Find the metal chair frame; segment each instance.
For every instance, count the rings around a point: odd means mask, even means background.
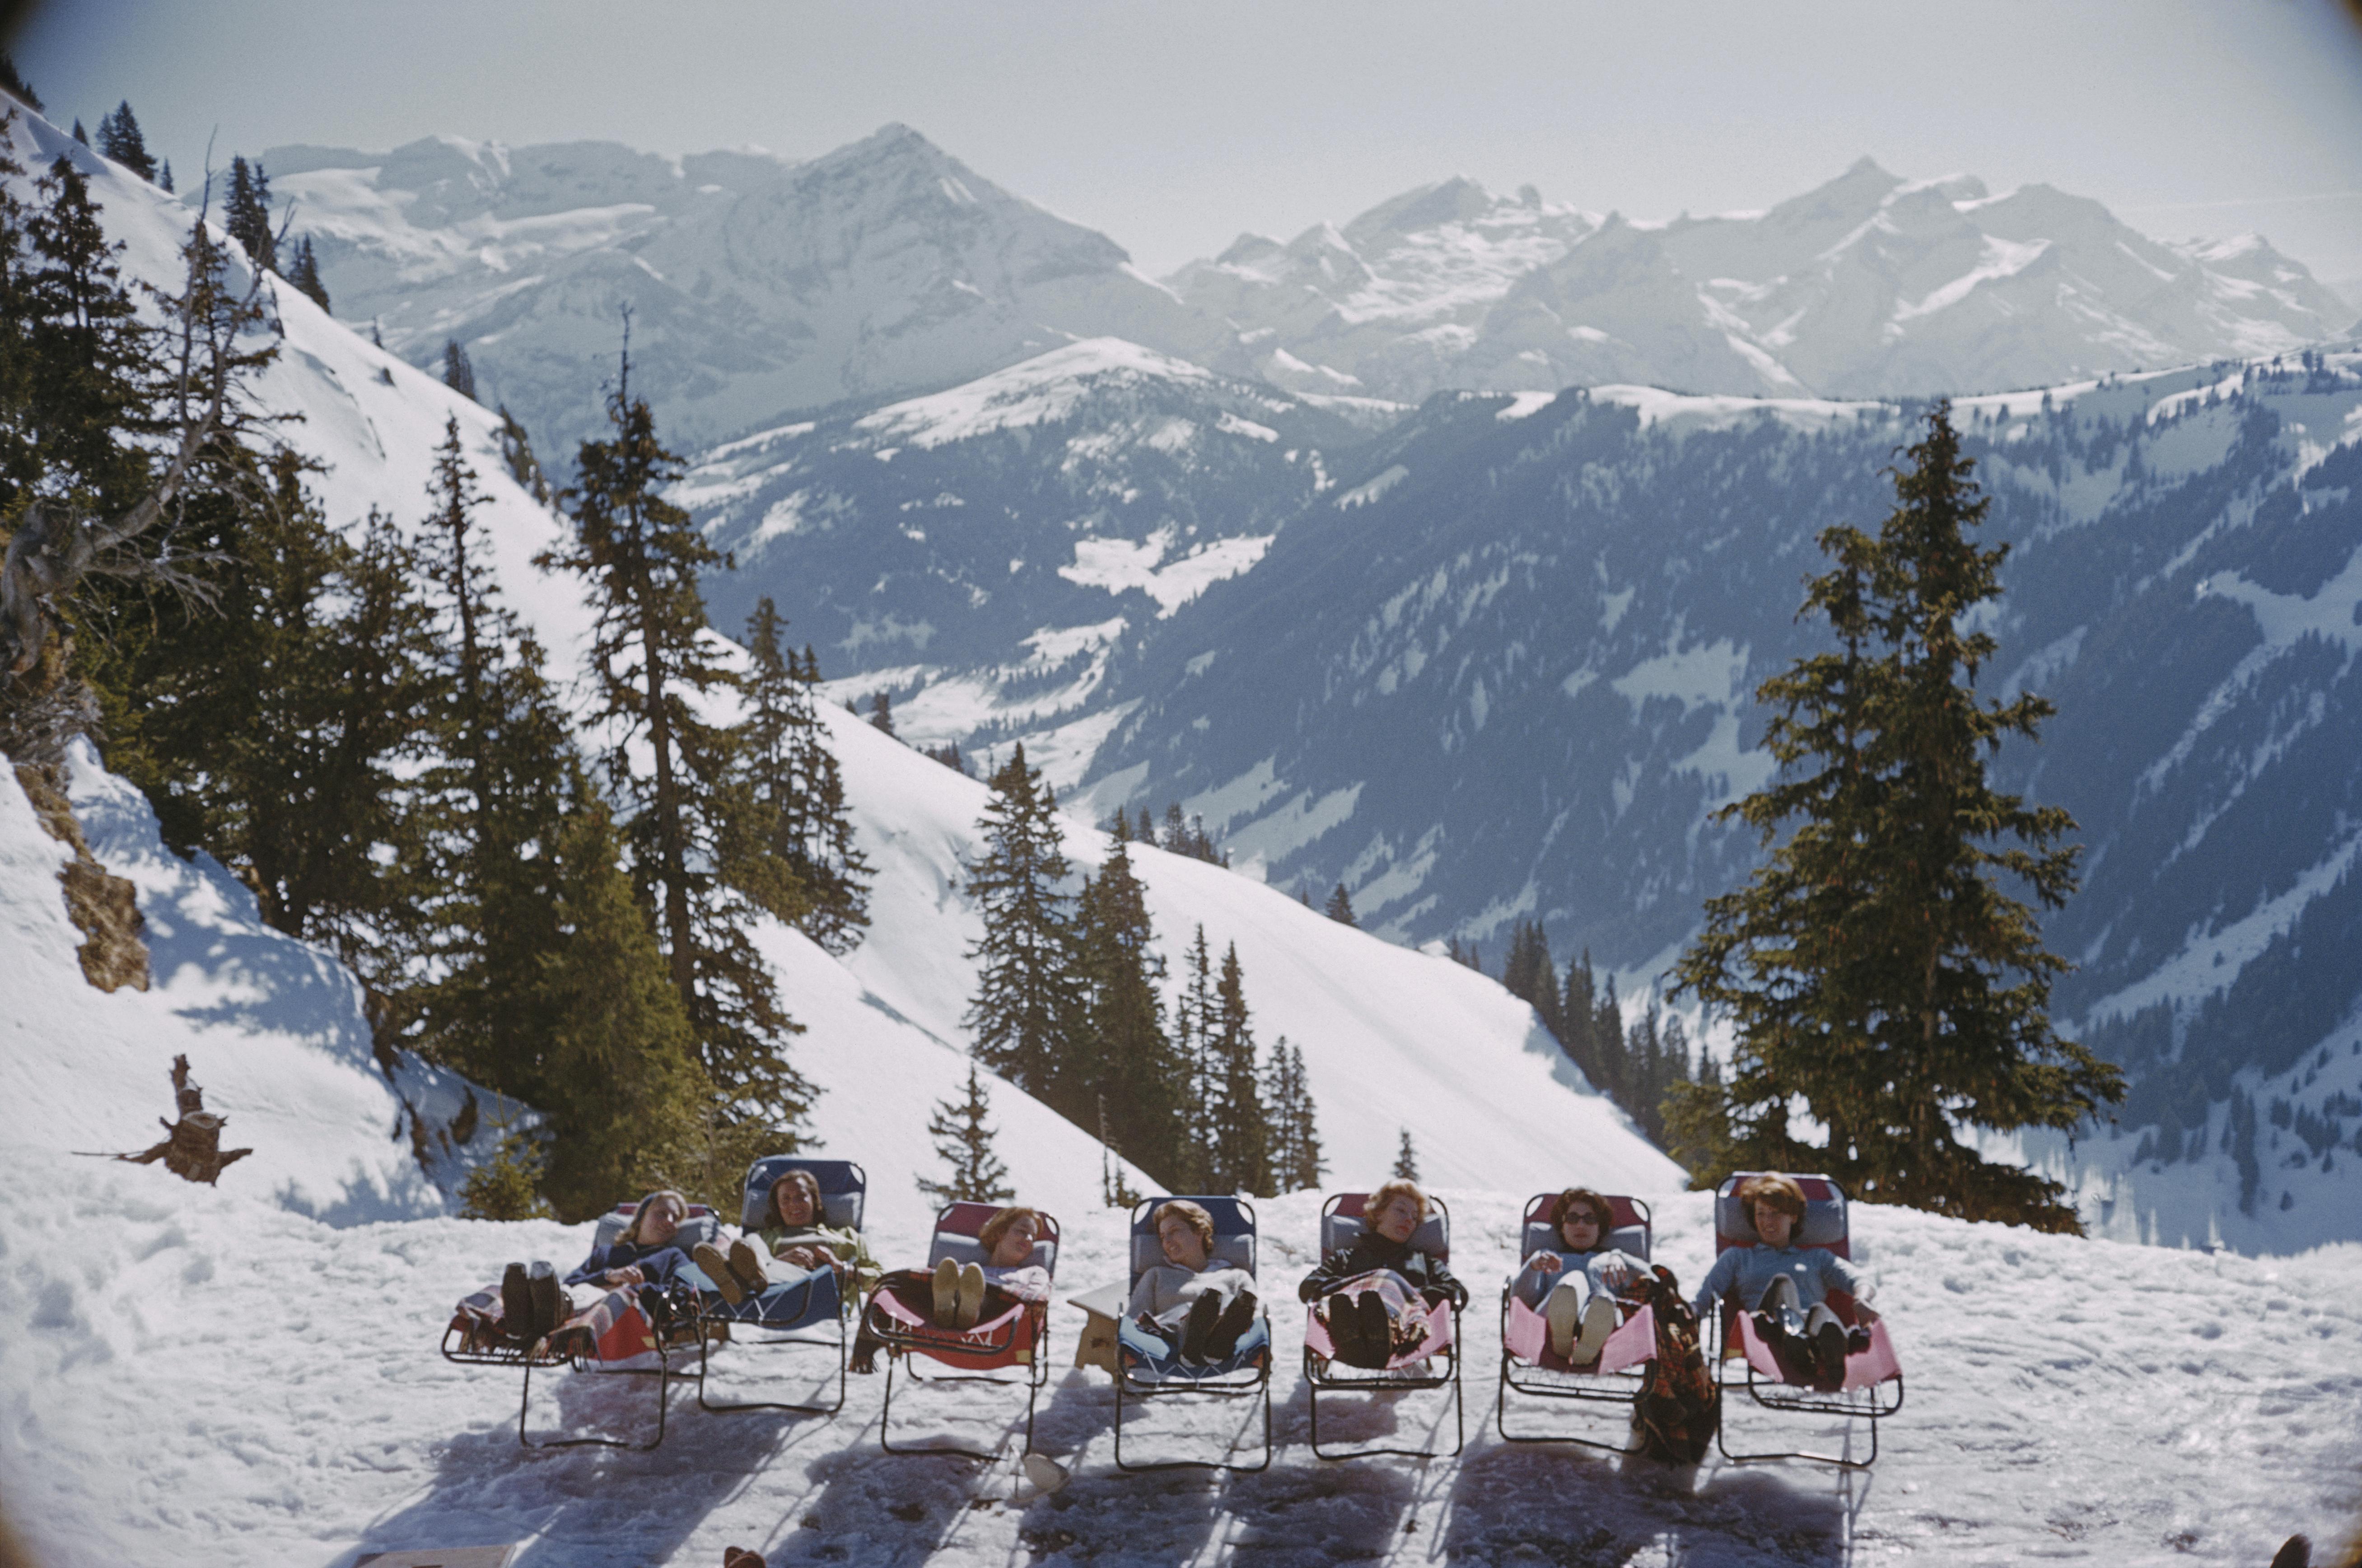
[[[697,1377],[699,1408],[712,1413],[734,1413],[758,1410],[833,1415],[842,1409],[847,1394],[847,1371],[855,1296],[846,1293],[841,1279],[839,1302],[833,1335],[817,1322],[772,1331],[759,1322],[712,1309],[709,1302],[701,1315],[701,1328],[724,1324],[732,1330],[729,1343],[752,1350],[834,1349],[838,1362],[835,1398],[823,1404],[761,1400],[713,1402],[707,1392],[712,1335],[701,1331]],[[866,1171],[856,1163],[783,1160],[767,1155],[750,1167],[749,1176],[769,1164],[783,1169],[843,1163],[858,1177],[854,1189],[866,1194]],[[736,1331],[743,1328],[762,1331],[764,1338],[739,1340]]]
[[[1308,1343],[1303,1352],[1304,1375],[1308,1385],[1311,1449],[1316,1458],[1330,1461],[1392,1455],[1421,1459],[1459,1455],[1465,1446],[1464,1399],[1462,1372],[1462,1309],[1452,1303],[1452,1337],[1441,1354],[1446,1363],[1445,1371],[1413,1375],[1406,1370],[1347,1369],[1355,1375],[1340,1375],[1337,1364],[1315,1353]],[[1372,1444],[1333,1452],[1322,1450],[1319,1428],[1319,1397],[1322,1391],[1368,1393],[1424,1390],[1449,1386],[1455,1424],[1455,1438],[1450,1451]],[[1341,1205],[1351,1198],[1366,1198],[1366,1194],[1333,1194],[1324,1204],[1321,1216],[1323,1229]],[[1449,1209],[1440,1198],[1428,1200],[1443,1220],[1448,1253],[1450,1223]]]
[[[876,1301],[883,1285],[872,1291],[865,1313],[866,1327],[889,1353],[879,1422],[882,1451],[898,1455],[948,1454],[989,1462],[998,1454],[952,1444],[897,1445],[891,1441],[892,1404],[898,1369],[908,1357],[944,1359],[945,1354],[983,1359],[1010,1355],[1027,1369],[1016,1379],[981,1371],[925,1375],[919,1371],[914,1359],[903,1375],[917,1385],[987,1384],[1001,1387],[1023,1386],[1027,1392],[1023,1452],[1032,1451],[1039,1396],[1048,1378],[1049,1350],[1048,1303],[1043,1302],[1014,1315],[1001,1332],[981,1342],[962,1342],[955,1346],[907,1331],[877,1309]],[[1043,1212],[1047,1242],[1052,1247],[1052,1274],[1061,1233],[1055,1218]],[[939,1210],[935,1233],[940,1236],[957,1202]]]
[[[1879,1423],[1902,1409],[1906,1393],[1902,1374],[1871,1387],[1828,1394],[1763,1377],[1751,1363],[1729,1353],[1738,1333],[1736,1303],[1727,1300],[1716,1304],[1714,1373],[1718,1408],[1716,1427],[1716,1448],[1727,1461],[1736,1463],[1790,1459],[1826,1463],[1849,1471],[1866,1470],[1874,1464],[1879,1452]],[[1860,1459],[1805,1449],[1734,1452],[1727,1444],[1729,1392],[1742,1389],[1757,1407],[1783,1415],[1813,1415],[1867,1420],[1870,1430],[1870,1452]],[[1849,1242],[1851,1198],[1835,1178],[1816,1174],[1807,1179],[1824,1182],[1846,1203],[1846,1240]],[[1849,1297],[1832,1300],[1832,1307],[1850,1327],[1855,1321]],[[1746,1368],[1743,1377],[1732,1377],[1728,1365],[1736,1358]],[[1891,1402],[1881,1392],[1889,1381],[1894,1386]],[[1734,1183],[1756,1173],[1742,1173],[1729,1179]]]
[[[1646,1375],[1645,1366],[1610,1374],[1564,1372],[1540,1367],[1517,1357],[1506,1345],[1515,1277],[1502,1288],[1501,1311],[1504,1342],[1496,1401],[1496,1430],[1505,1441],[1523,1443],[1568,1442],[1616,1452],[1629,1452],[1628,1441],[1609,1442],[1568,1432],[1513,1433],[1507,1426],[1507,1396],[1512,1390],[1531,1397],[1561,1400],[1579,1405],[1606,1405],[1628,1411],[1637,1404]],[[1652,1216],[1648,1205],[1636,1198],[1603,1194],[1610,1202],[1628,1205],[1649,1234],[1650,1242],[1644,1243],[1644,1262],[1653,1236]],[[1529,1201],[1523,1223],[1531,1224],[1537,1209],[1559,1195],[1546,1192]]]
[[[440,1348],[443,1358],[457,1364],[523,1369],[517,1435],[521,1446],[537,1451],[586,1447],[607,1447],[629,1452],[650,1452],[660,1445],[666,1435],[668,1386],[672,1374],[668,1346],[660,1339],[655,1353],[658,1364],[654,1368],[598,1368],[584,1357],[535,1355],[531,1346],[512,1342],[496,1347],[453,1350],[453,1336],[460,1331],[457,1323],[447,1327]],[[575,1372],[591,1375],[656,1377],[657,1423],[654,1438],[645,1442],[597,1436],[535,1441],[529,1437],[527,1426],[533,1373],[536,1367],[546,1370],[570,1366]]]
[[[1114,1457],[1120,1471],[1135,1474],[1186,1469],[1205,1469],[1234,1474],[1257,1474],[1268,1468],[1273,1459],[1272,1373],[1274,1358],[1267,1340],[1268,1311],[1259,1306],[1258,1313],[1266,1325],[1266,1346],[1244,1381],[1233,1374],[1147,1383],[1134,1380],[1120,1341],[1117,1351]],[[1255,1463],[1180,1459],[1138,1463],[1128,1462],[1123,1454],[1124,1408],[1128,1393],[1135,1405],[1160,1398],[1260,1399],[1262,1407],[1262,1458]],[[1243,1198],[1191,1197],[1198,1203],[1226,1205],[1243,1218],[1250,1236],[1257,1234],[1253,1205]],[[1143,1219],[1173,1196],[1144,1198],[1133,1210],[1132,1231],[1136,1233]]]

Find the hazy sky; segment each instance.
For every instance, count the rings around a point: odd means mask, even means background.
[[[13,46],[18,67],[62,122],[130,100],[153,148],[193,174],[214,134],[216,161],[295,140],[378,149],[438,132],[512,143],[604,138],[667,154],[749,144],[808,157],[903,120],[1003,187],[1117,238],[1153,274],[1219,248],[1247,228],[1285,237],[1324,217],[1339,222],[1397,191],[1460,172],[1503,191],[1531,182],[1550,199],[1644,217],[1764,206],[1832,177],[1863,153],[1910,177],[1975,172],[1996,189],[2039,180],[2101,201],[2162,237],[2260,231],[2327,280],[2362,280],[2362,30],[2334,0],[1815,4],[1584,3],[966,0],[936,4],[563,0],[60,0],[36,8]]]

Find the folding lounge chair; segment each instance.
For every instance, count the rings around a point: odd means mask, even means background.
[[[1018,1303],[966,1331],[945,1330],[896,1294],[891,1277],[870,1294],[865,1311],[865,1325],[889,1353],[880,1424],[881,1447],[889,1453],[952,1453],[989,1461],[993,1453],[952,1445],[897,1446],[891,1441],[892,1405],[897,1370],[907,1363],[907,1377],[917,1383],[988,1383],[1004,1386],[1023,1386],[1027,1391],[1024,1451],[1031,1452],[1038,1396],[1048,1375],[1048,1301]],[[959,1264],[987,1262],[977,1234],[1001,1206],[962,1200],[947,1204],[938,1214],[927,1262],[929,1271],[947,1257]],[[1060,1234],[1055,1220],[1041,1213],[1042,1232],[1028,1261],[1054,1275]],[[950,1374],[922,1375],[916,1363],[921,1357],[960,1370]],[[1017,1376],[998,1375],[1014,1368]]]
[[[698,1330],[694,1317],[679,1322],[661,1333],[636,1306],[619,1316],[590,1353],[570,1356],[536,1353],[534,1345],[512,1340],[491,1341],[482,1333],[469,1334],[467,1318],[477,1297],[471,1297],[446,1331],[440,1350],[446,1359],[458,1364],[523,1369],[517,1440],[530,1449],[600,1446],[645,1452],[659,1447],[665,1436],[672,1357]],[[657,1418],[654,1437],[644,1442],[596,1436],[533,1441],[527,1430],[533,1373],[569,1366],[576,1372],[608,1376],[643,1376],[656,1379]],[[694,1205],[678,1232],[678,1243],[685,1250],[719,1235],[719,1219],[708,1206]],[[594,1246],[611,1245],[630,1221],[638,1205],[625,1202],[598,1220]],[[478,1295],[496,1300],[494,1291]]]
[[[1720,1324],[1715,1378],[1725,1418],[1717,1423],[1716,1441],[1726,1458],[1735,1462],[1798,1458],[1855,1469],[1870,1468],[1878,1455],[1878,1422],[1900,1410],[1904,1397],[1904,1375],[1883,1321],[1870,1325],[1870,1348],[1848,1356],[1843,1387],[1827,1394],[1786,1382],[1771,1350],[1757,1333],[1750,1314],[1727,1297],[1716,1305]],[[1860,1419],[1869,1424],[1870,1442],[1866,1458],[1799,1450],[1732,1452],[1727,1441],[1730,1390],[1742,1388],[1757,1406],[1784,1415]],[[1794,1238],[1796,1245],[1828,1250],[1842,1258],[1849,1257],[1849,1199],[1839,1183],[1827,1176],[1794,1176],[1807,1200],[1806,1215]],[[1716,1253],[1760,1241],[1736,1191],[1752,1172],[1734,1175],[1717,1188],[1715,1206]],[[1827,1304],[1849,1328],[1858,1322],[1851,1295],[1833,1290]],[[1738,1363],[1744,1371],[1734,1375],[1731,1364]]]
[[[799,1282],[778,1284],[733,1308],[718,1292],[700,1292],[701,1320],[707,1331],[700,1335],[699,1402],[701,1408],[717,1413],[761,1409],[833,1414],[844,1401],[853,1300],[836,1272],[823,1267]],[[750,1349],[833,1349],[839,1372],[834,1399],[825,1404],[769,1401],[713,1402],[709,1394],[712,1345],[722,1334],[725,1329],[731,1345]],[[771,1220],[765,1210],[773,1184],[789,1170],[803,1170],[812,1175],[821,1193],[821,1220],[829,1226],[860,1231],[866,1208],[866,1171],[855,1162],[775,1155],[757,1160],[748,1170],[744,1188],[739,1228],[749,1236]]]
[[[1322,1392],[1386,1392],[1449,1387],[1456,1431],[1450,1454],[1457,1455],[1464,1445],[1464,1405],[1459,1342],[1459,1307],[1429,1314],[1428,1337],[1420,1343],[1396,1353],[1383,1371],[1351,1367],[1334,1360],[1334,1346],[1324,1325],[1308,1309],[1303,1363],[1308,1388],[1311,1443],[1315,1457],[1330,1460],[1396,1454],[1418,1458],[1434,1457],[1444,1451],[1368,1445],[1334,1452],[1322,1451],[1319,1433],[1319,1404]],[[1323,1258],[1353,1243],[1365,1228],[1366,1193],[1333,1194],[1324,1205],[1320,1221],[1320,1253]],[[1449,1213],[1441,1199],[1429,1198],[1434,1211],[1411,1236],[1412,1248],[1442,1263],[1449,1263]],[[1443,1370],[1433,1370],[1440,1358]]]
[[[1119,1468],[1128,1472],[1198,1468],[1250,1473],[1267,1469],[1272,1457],[1271,1355],[1268,1311],[1259,1306],[1254,1323],[1242,1335],[1232,1353],[1218,1362],[1185,1364],[1166,1342],[1125,1316],[1117,1329],[1115,1455]],[[1250,1465],[1220,1461],[1175,1460],[1134,1463],[1125,1460],[1123,1449],[1125,1403],[1193,1397],[1262,1401],[1262,1459]],[[1257,1222],[1253,1204],[1237,1198],[1203,1196],[1190,1198],[1211,1215],[1216,1234],[1209,1254],[1209,1264],[1227,1264],[1254,1275],[1257,1264]],[[1171,1197],[1142,1199],[1133,1211],[1131,1237],[1131,1282],[1135,1286],[1145,1270],[1165,1262],[1153,1215]]]
[[[1540,1310],[1562,1275],[1525,1278],[1522,1261],[1539,1251],[1563,1252],[1563,1242],[1549,1216],[1560,1192],[1538,1193],[1525,1208],[1518,1256],[1521,1269],[1503,1286],[1502,1357],[1496,1423],[1503,1440],[1515,1442],[1567,1441],[1620,1452],[1628,1446],[1623,1436],[1611,1442],[1569,1431],[1510,1432],[1506,1422],[1510,1392],[1536,1397],[1618,1408],[1627,1413],[1637,1401],[1647,1366],[1655,1355],[1655,1319],[1653,1309],[1643,1305],[1608,1338],[1595,1364],[1573,1367],[1550,1349],[1548,1325]],[[1612,1227],[1601,1245],[1650,1262],[1652,1223],[1649,1205],[1635,1198],[1604,1195],[1612,1211]]]

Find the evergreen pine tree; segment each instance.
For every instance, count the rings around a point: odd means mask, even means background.
[[[837,762],[825,743],[804,671],[780,646],[779,634],[787,623],[766,595],[747,624],[744,714],[739,732],[741,801],[725,821],[725,856],[733,880],[767,911],[800,929],[833,954],[850,953],[866,926],[867,862],[855,846]]]
[[[37,113],[45,112],[45,105],[35,91],[21,77],[10,56],[6,51],[0,51],[0,90],[4,90]]]
[[[620,864],[620,839],[604,806],[585,788],[549,846],[557,940],[540,955],[532,976],[534,1005],[545,1026],[547,1043],[538,1102],[557,1134],[542,1184],[562,1220],[579,1221],[662,1182],[678,1181],[706,1135],[701,1117],[713,1092],[697,1065],[695,1035],[645,909]]]
[[[1278,1195],[1317,1187],[1325,1169],[1300,1053],[1282,1036],[1271,1047],[1264,1068],[1264,1093],[1270,1110],[1270,1167],[1272,1194]]]
[[[1956,1130],[2071,1129],[2124,1092],[2119,1071],[2054,1031],[2047,1012],[2049,982],[2069,966],[2043,947],[2032,909],[2001,890],[2000,876],[2022,881],[2044,907],[2057,908],[2074,888],[2077,850],[2056,843],[2073,824],[2062,808],[2033,808],[1987,782],[1986,757],[2012,734],[2032,740],[2052,708],[2036,694],[1984,701],[1974,684],[1995,646],[1978,606],[1996,597],[2005,546],[1981,549],[1967,536],[1986,512],[1942,402],[1895,480],[1897,505],[1875,536],[1835,525],[1819,536],[1834,569],[1810,581],[1805,610],[1829,620],[1838,646],[1798,660],[1757,693],[1774,711],[1764,742],[1783,767],[1781,778],[1723,812],[1758,830],[1770,858],[1743,889],[1707,901],[1706,926],[1679,964],[1679,986],[1734,1020],[1739,1043],[1727,1092],[1738,1157],[1777,1168],[1830,1170],[1867,1198],[2073,1231],[2080,1226],[2060,1186],[2029,1171],[1984,1159]],[[1816,1145],[1791,1132],[1787,1106],[1799,1096],[1827,1138]]]
[[[6,479],[106,512],[127,506],[147,484],[151,459],[137,439],[159,428],[150,410],[164,391],[149,363],[158,351],[157,332],[140,320],[137,303],[120,273],[121,242],[110,242],[85,178],[69,160],[59,159],[36,186],[43,201],[29,212],[11,200],[6,226],[20,259],[10,270],[14,348],[6,379],[16,384],[4,465]]]
[[[1397,1155],[1391,1173],[1396,1177],[1415,1182],[1420,1179],[1413,1142],[1407,1128],[1404,1127],[1401,1131]]]
[[[977,827],[987,845],[983,856],[968,865],[966,889],[982,916],[983,934],[966,955],[977,964],[977,987],[965,1019],[979,1060],[1036,1099],[1062,1106],[1076,1103],[1071,1089],[1053,1097],[1068,1034],[1080,1027],[1081,994],[1072,965],[1072,916],[1062,885],[1070,875],[1049,789],[1027,761],[1021,742],[989,780],[991,794]]]
[[[161,161],[156,182],[161,190],[168,193],[174,193],[175,187],[170,161],[167,158]]]
[[[1003,1203],[1015,1195],[1007,1183],[1008,1170],[993,1150],[994,1131],[987,1121],[990,1105],[977,1066],[970,1064],[964,1099],[935,1102],[928,1127],[937,1156],[950,1167],[950,1180],[939,1182],[921,1177],[916,1182],[921,1193],[937,1203],[961,1201]]]
[[[890,736],[896,734],[891,712],[890,694],[882,690],[873,694],[869,722],[873,727]]]
[[[555,1218],[554,1210],[538,1190],[548,1157],[534,1138],[521,1131],[503,1128],[496,1131],[498,1139],[493,1156],[470,1171],[461,1185],[460,1218],[509,1221]]]
[[[547,504],[551,493],[548,482],[533,451],[525,430],[510,414],[503,403],[497,411],[501,423],[498,434],[504,463],[511,476],[538,502]],[[376,326],[372,322],[372,338],[376,339]]]
[[[476,381],[471,362],[463,346],[455,338],[447,338],[442,374],[446,386],[473,401],[476,396]]]
[[[300,241],[288,279],[298,290],[311,299],[325,312],[331,312],[330,298],[327,290],[320,276],[311,237],[307,235]]]
[[[1348,892],[1341,881],[1335,886],[1324,907],[1323,912],[1333,921],[1351,926],[1358,924]]]
[[[90,146],[90,138],[78,116],[77,116],[72,125],[71,134],[73,139],[86,148]]]
[[[1216,991],[1217,1011],[1209,1053],[1220,1074],[1219,1097],[1213,1113],[1216,1155],[1211,1190],[1264,1195],[1272,1192],[1272,1119],[1257,1073],[1258,1059],[1236,946],[1228,946]]]
[[[570,545],[538,557],[538,564],[573,571],[590,583],[596,610],[589,668],[597,701],[590,717],[613,738],[602,759],[613,798],[631,810],[625,827],[635,889],[654,916],[672,979],[706,1077],[720,1096],[716,1129],[758,1131],[778,1148],[795,1148],[814,1091],[784,1055],[785,1039],[801,1030],[780,1007],[774,979],[749,934],[756,907],[721,873],[723,817],[734,802],[736,737],[701,716],[701,706],[713,692],[735,692],[740,683],[710,642],[698,574],[725,560],[665,492],[680,475],[679,459],[661,445],[648,404],[629,395],[628,358],[609,406],[612,439],[581,444],[579,485],[567,496],[575,534]]]
[[[223,222],[225,232],[243,248],[249,261],[264,271],[277,271],[276,237],[272,230],[267,174],[259,161],[250,165],[241,157],[234,157]]]
[[[1175,1055],[1181,1066],[1180,1148],[1174,1173],[1176,1188],[1196,1192],[1215,1192],[1219,1137],[1214,1110],[1220,1095],[1222,1078],[1211,1046],[1217,1025],[1216,1001],[1209,949],[1201,922],[1183,959],[1183,982],[1174,1018],[1173,1041]]]
[[[1166,1032],[1162,987],[1165,965],[1156,954],[1143,890],[1132,873],[1127,845],[1114,843],[1097,878],[1087,878],[1076,901],[1074,960],[1085,988],[1084,1028],[1070,1033],[1048,1103],[1079,1123],[1103,1093],[1115,1152],[1161,1180],[1169,1182],[1180,1157],[1181,1131],[1179,1123],[1184,1075]]]
[[[1531,1004],[1553,1037],[1563,1043],[1566,1032],[1560,1011],[1560,983],[1544,929],[1539,921],[1520,920],[1515,924],[1505,966],[1502,984],[1511,994]]]
[[[1600,1083],[1600,1055],[1595,1042],[1593,1026],[1596,1009],[1596,978],[1587,947],[1577,959],[1571,959],[1565,972],[1559,1008],[1563,1032],[1562,1039],[1568,1055],[1595,1088]]]
[[[142,134],[127,101],[122,101],[112,114],[101,118],[95,149],[145,180],[155,182],[158,172],[156,161],[146,147]]]

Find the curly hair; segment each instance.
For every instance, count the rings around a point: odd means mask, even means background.
[[[1211,1214],[1201,1206],[1187,1199],[1173,1199],[1158,1206],[1153,1215],[1153,1229],[1161,1235],[1168,1217],[1181,1219],[1196,1232],[1204,1247],[1209,1251],[1214,1244],[1215,1228]]]
[[[1807,1201],[1800,1186],[1789,1176],[1774,1173],[1762,1173],[1749,1177],[1740,1183],[1735,1194],[1751,1223],[1754,1207],[1760,1202],[1789,1215],[1801,1225],[1806,1214]]]
[[[988,1260],[1006,1233],[1021,1220],[1029,1218],[1034,1220],[1038,1230],[1043,1231],[1047,1229],[1039,1211],[1030,1207],[1013,1206],[1000,1209],[988,1219],[980,1229],[977,1239]]]
[[[1407,1198],[1413,1200],[1421,1222],[1431,1213],[1431,1206],[1422,1189],[1414,1182],[1406,1178],[1397,1177],[1386,1181],[1368,1195],[1363,1210],[1365,1221],[1374,1228],[1376,1218],[1397,1198]]]
[[[1549,1220],[1553,1228],[1562,1227],[1571,1214],[1579,1209],[1587,1209],[1595,1220],[1604,1246],[1606,1236],[1614,1228],[1614,1210],[1608,1200],[1594,1190],[1584,1187],[1570,1187],[1560,1194],[1551,1207]]]

